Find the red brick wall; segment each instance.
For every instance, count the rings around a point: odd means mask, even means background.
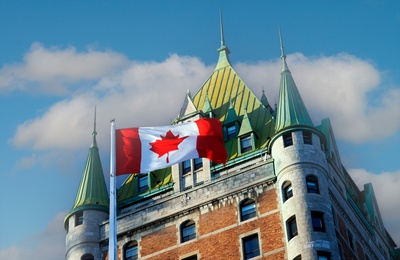
[[[199,234],[202,235],[207,234],[216,230],[218,230],[236,223],[238,222],[238,218],[237,214],[238,212],[238,208],[236,204],[229,204],[218,209],[201,215],[199,220],[198,227]]]
[[[172,226],[168,227],[167,227],[158,231],[156,231],[148,235],[142,237],[140,244],[141,251],[141,255],[143,256],[154,253],[172,246],[177,244],[178,239],[177,234],[177,229],[175,225]]]
[[[240,239],[241,235],[250,232],[259,230],[259,232],[262,248],[262,252],[265,253],[284,247],[283,238],[284,237],[280,222],[280,216],[279,212],[272,213],[271,211],[277,209],[276,190],[269,190],[257,198],[257,212],[258,217],[244,222],[240,223],[238,219],[238,206],[236,203],[222,206],[199,216],[199,220],[196,224],[197,230],[197,238],[182,244],[176,244],[178,231],[175,225],[148,235],[144,236],[140,244],[140,253],[142,257],[158,252],[155,256],[148,258],[153,260],[178,259],[183,256],[189,256],[193,251],[193,254],[198,253],[201,259],[240,259],[241,255],[241,244]],[[284,250],[260,259],[284,259]],[[261,217],[259,216],[268,212],[271,213]],[[163,253],[159,252],[164,249],[169,249]],[[232,226],[230,229],[224,230],[227,226]],[[217,231],[214,235],[210,233]]]

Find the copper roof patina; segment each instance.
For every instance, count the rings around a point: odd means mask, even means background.
[[[89,210],[87,209],[98,210],[108,212],[109,210],[109,200],[108,193],[103,173],[103,171],[99,154],[99,150],[97,146],[96,137],[97,134],[96,129],[96,123],[94,123],[93,140],[90,148],[82,178],[80,183],[76,197],[75,202],[72,208],[65,218],[65,221],[73,214],[78,211],[83,210]]]
[[[220,24],[221,34],[221,45],[218,49],[219,56],[217,64],[213,72],[196,94],[192,98],[188,92],[184,101],[183,109],[175,121],[183,120],[186,116],[201,114],[214,117],[220,119],[224,127],[228,124],[234,124],[238,126],[237,135],[233,138],[225,140],[225,144],[228,154],[228,162],[236,163],[236,160],[254,154],[254,156],[266,147],[268,141],[275,132],[275,122],[272,114],[274,110],[269,106],[266,107],[265,100],[263,104],[240,77],[233,68],[231,64],[228,56],[230,52],[225,43],[221,16]],[[149,191],[139,194],[138,191],[138,179],[133,175],[129,176],[119,190],[118,195],[119,206],[125,205],[160,189],[164,186],[172,187],[173,179],[172,181],[171,167],[157,171],[149,174],[156,180],[150,183]],[[239,144],[238,139],[240,135],[252,133],[255,137],[253,150],[242,155],[239,151]]]
[[[280,34],[282,66],[279,97],[276,119],[276,127],[275,125],[276,133],[286,128],[297,125],[307,126],[314,127],[308,112],[306,108],[286,62],[286,56],[284,50],[281,34]]]
[[[255,141],[255,150],[265,147],[267,141],[274,133],[274,119],[270,112],[261,102],[236,72],[233,68],[229,60],[229,50],[225,43],[223,32],[222,20],[221,23],[221,46],[218,50],[219,54],[219,58],[216,66],[213,72],[197,93],[193,96],[193,102],[197,109],[202,110],[205,105],[211,106],[214,116],[220,119],[223,125],[229,124],[235,122],[239,124],[240,130],[247,132],[249,128],[257,137]],[[231,160],[239,156],[237,138],[226,140],[225,145],[228,152],[228,159]],[[243,122],[246,126],[241,128]]]

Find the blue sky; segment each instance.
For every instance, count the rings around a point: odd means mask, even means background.
[[[289,67],[313,120],[317,126],[323,118],[329,117],[333,125],[343,164],[361,188],[364,183],[373,183],[385,224],[395,241],[400,245],[399,204],[392,199],[400,197],[400,153],[398,147],[400,143],[400,1],[347,1],[125,1],[0,1],[0,112],[2,124],[0,131],[0,258],[19,259],[35,256],[39,259],[64,259],[64,241],[63,218],[72,207],[91,142],[94,107],[97,106],[97,122],[98,142],[105,174],[109,172],[109,144],[110,120],[115,118],[117,127],[125,127],[169,124],[178,113],[187,89],[195,93],[210,74],[218,58],[216,50],[220,45],[219,8],[222,8],[226,43],[231,51],[230,59],[235,69],[257,96],[264,90],[271,104],[277,100],[280,74],[278,24],[281,28]]]

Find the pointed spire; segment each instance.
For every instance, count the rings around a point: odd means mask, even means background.
[[[96,136],[97,135],[96,128],[96,107],[95,105],[94,118],[94,128],[92,133],[93,137],[93,139],[91,147],[96,147],[97,149],[97,145]]]
[[[220,7],[220,27],[221,41],[221,45],[219,49],[217,50],[219,53],[219,59],[216,68],[213,70],[217,70],[223,68],[227,66],[230,66],[230,63],[228,55],[230,52],[228,48],[225,44],[225,40],[224,33],[222,17],[222,10]]]
[[[95,111],[94,121],[93,142],[89,149],[89,153],[87,159],[85,167],[76,197],[75,202],[71,210],[67,215],[65,219],[66,220],[73,214],[78,211],[83,210],[97,210],[101,211],[108,212],[109,208],[109,198],[102,167],[98,149],[96,141],[96,113]]]
[[[280,26],[278,26],[279,30],[280,45],[281,53],[281,58],[283,62],[282,65],[282,72],[285,71],[289,71],[286,61],[286,56],[284,51],[284,47],[282,37]]]
[[[284,50],[282,38],[280,28],[279,29],[280,45],[281,49],[282,67],[279,97],[278,106],[276,110],[276,123],[275,128],[276,132],[290,126],[299,125],[314,126],[309,115],[307,110],[302,100],[301,96],[289,70],[286,63],[286,56]]]
[[[220,7],[220,26],[221,42],[221,47],[224,46],[225,46],[224,32],[223,27],[222,14],[222,10]]]

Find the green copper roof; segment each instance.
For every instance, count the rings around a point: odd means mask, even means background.
[[[97,145],[96,138],[97,133],[94,126],[93,136],[93,140],[91,145],[89,149],[89,152],[82,178],[80,183],[76,197],[75,202],[71,210],[66,217],[65,220],[74,213],[80,210],[88,210],[86,209],[98,210],[108,212],[109,210],[109,199],[106,185],[104,177],[98,149]]]
[[[215,117],[220,119],[223,125],[237,122],[240,128],[244,123],[243,130],[245,133],[251,128],[257,137],[255,145],[255,149],[259,149],[264,147],[269,137],[274,134],[274,121],[271,114],[235,71],[230,63],[228,55],[229,51],[225,44],[223,33],[222,20],[221,22],[221,46],[218,50],[219,54],[219,58],[216,66],[213,72],[200,89],[193,97],[193,102],[197,109],[202,110],[205,103],[209,103],[213,110]],[[241,155],[238,152],[238,142],[236,138],[224,141],[228,152],[228,159],[231,160]],[[239,132],[241,128],[236,130]],[[205,102],[206,98],[209,101]]]
[[[206,95],[204,102],[204,104],[202,110],[205,114],[210,114],[208,113],[212,112],[212,109],[209,98],[208,99],[208,95]]]
[[[288,127],[298,125],[304,125],[313,127],[313,124],[299,92],[286,63],[286,56],[284,53],[282,38],[280,37],[281,41],[282,61],[282,68],[280,84],[279,100],[278,103],[276,119],[276,127],[275,125],[276,132]]]
[[[251,124],[250,120],[248,116],[247,111],[245,111],[245,113],[243,117],[242,122],[238,136],[241,136],[254,132],[252,127]]]
[[[117,197],[119,207],[123,206],[128,203],[132,200],[137,200],[143,197],[145,197],[149,194],[153,194],[161,190],[166,186],[173,187],[169,185],[173,182],[172,178],[172,174],[171,167],[167,167],[169,168],[162,169],[152,172],[148,173],[148,178],[149,178],[148,182],[149,188],[146,192],[139,193],[139,185],[138,181],[139,181],[138,175],[133,174],[129,175],[118,191],[118,199]]]

